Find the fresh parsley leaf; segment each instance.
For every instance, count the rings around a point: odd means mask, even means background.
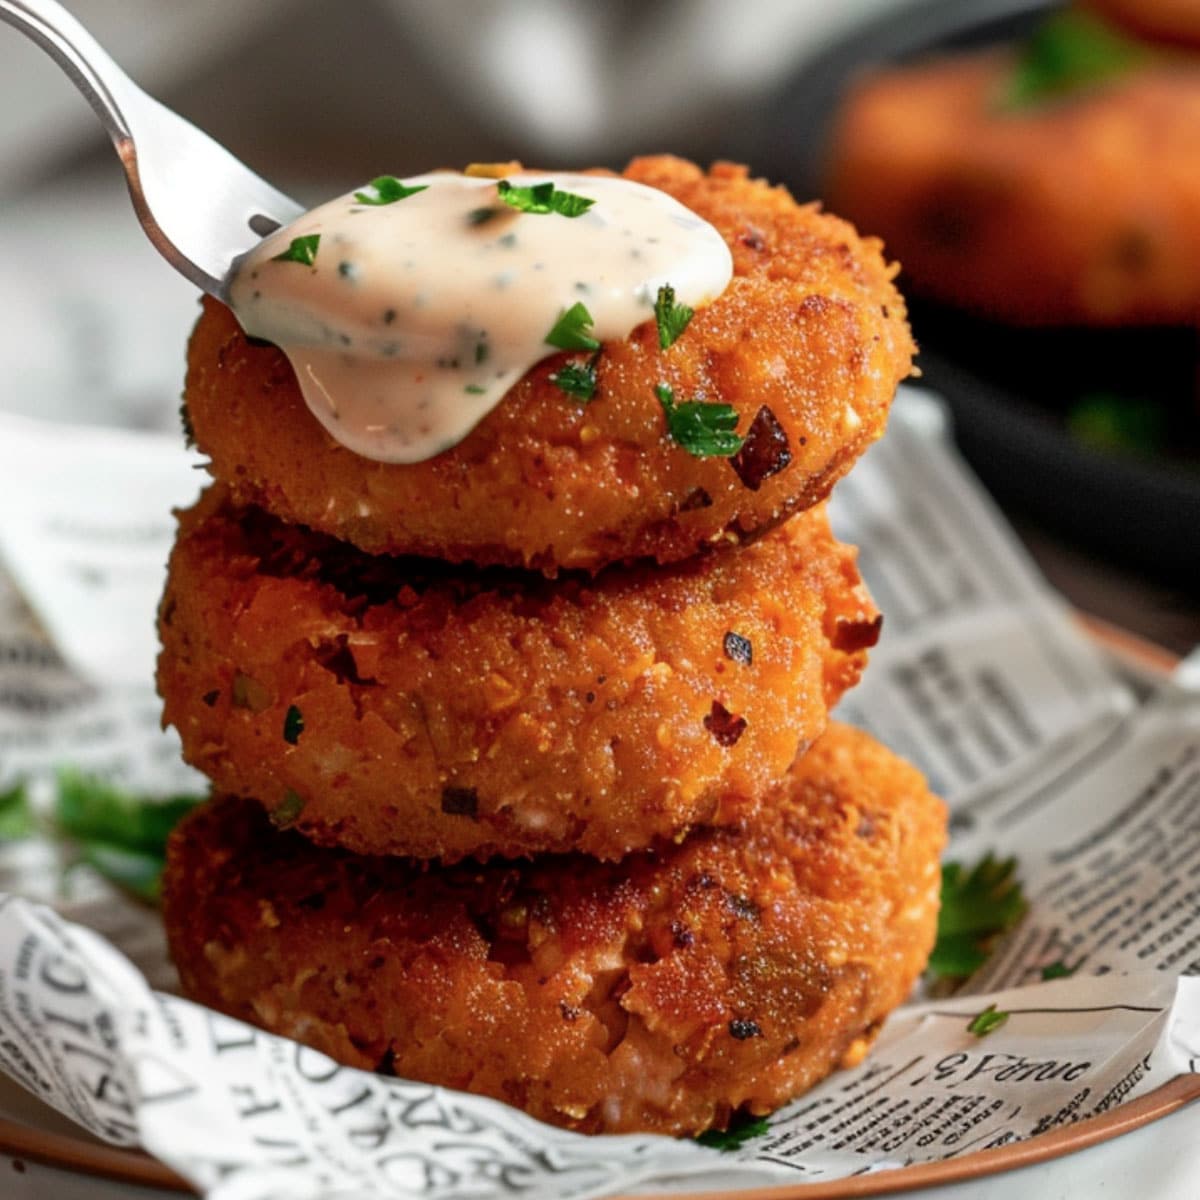
[[[684,331],[694,315],[694,309],[681,303],[676,303],[674,289],[669,285],[665,285],[658,290],[654,308],[660,346],[663,350],[668,349]]]
[[[966,1031],[978,1037],[986,1036],[1006,1023],[1009,1018],[1010,1013],[997,1010],[995,1003],[991,1005],[973,1018]]]
[[[429,185],[408,186],[394,176],[382,175],[372,180],[367,186],[373,190],[374,194],[363,191],[355,191],[355,198],[359,203],[369,205],[387,205],[406,198],[427,189]]]
[[[303,715],[300,709],[294,705],[290,705],[286,713],[283,728],[283,740],[289,744],[296,745],[305,727]]]
[[[147,901],[157,900],[168,835],[181,818],[204,798],[190,795],[178,795],[162,798],[136,796],[71,768],[59,771],[54,815],[59,831],[76,844],[79,860],[89,863],[108,878]]]
[[[315,263],[321,235],[317,234],[311,234],[293,239],[285,251],[273,257],[272,261],[289,262],[296,262],[306,265],[311,265]]]
[[[593,318],[583,302],[578,302],[562,312],[545,338],[545,343],[566,351],[597,351],[601,343],[588,333],[593,324]]]
[[[1075,972],[1076,968],[1068,967],[1061,959],[1054,962],[1041,968],[1041,979],[1044,981],[1050,981],[1055,979],[1071,977]]]
[[[576,194],[558,190],[551,181],[529,186],[515,185],[503,179],[497,183],[497,192],[503,202],[523,212],[537,214],[555,213],[570,218],[579,217],[594,205],[595,200]]]
[[[769,1130],[767,1118],[746,1116],[733,1122],[726,1131],[709,1130],[699,1135],[695,1140],[702,1145],[725,1152],[738,1150],[749,1140],[766,1135]]]
[[[1016,873],[1016,858],[1000,860],[990,853],[969,870],[956,861],[943,864],[940,909],[936,942],[928,968],[936,977],[956,979],[968,977],[985,962],[996,939],[1015,925],[1028,908]]]
[[[745,439],[734,432],[738,418],[736,410],[728,404],[693,400],[675,403],[673,389],[665,384],[658,384],[655,390],[665,414],[669,435],[682,448],[695,457],[731,457],[741,449]]]
[[[35,823],[29,803],[25,783],[19,782],[8,789],[0,793],[0,842],[20,840],[29,836],[35,831]]]
[[[1051,16],[1037,27],[1024,46],[998,100],[999,111],[1021,111],[1110,80],[1140,65],[1148,56],[1147,49],[1092,14],[1074,8]]]
[[[550,379],[560,390],[569,395],[574,396],[586,402],[593,398],[597,384],[596,366],[600,356],[597,352],[586,363],[567,363],[551,375]]]

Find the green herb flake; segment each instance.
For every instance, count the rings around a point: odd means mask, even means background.
[[[481,226],[491,221],[501,215],[501,210],[495,207],[491,207],[485,206],[472,210],[468,213],[467,218],[468,224],[475,226]]]
[[[281,802],[269,815],[272,823],[277,829],[285,829],[294,824],[301,814],[305,806],[305,802],[301,796],[292,789],[287,789]]]
[[[485,394],[487,389],[480,385],[474,384],[464,385],[464,392],[473,395],[480,395]]]
[[[1014,68],[996,102],[1000,112],[1019,112],[1111,80],[1142,64],[1150,55],[1146,48],[1092,14],[1072,9],[1056,13],[1040,24],[1022,48]]]
[[[699,1135],[695,1140],[702,1145],[725,1152],[737,1151],[749,1140],[764,1136],[770,1131],[766,1117],[745,1117],[739,1120],[735,1120],[726,1131],[710,1130]]]
[[[672,387],[660,383],[655,390],[664,411],[669,435],[681,448],[696,457],[733,457],[741,448],[745,439],[734,432],[738,418],[736,410],[728,404],[694,400],[676,403]]]
[[[582,302],[577,302],[561,313],[545,338],[545,343],[562,350],[571,351],[597,351],[601,343],[588,333],[594,322],[590,312]]]
[[[599,357],[597,352],[586,363],[567,363],[552,374],[549,379],[563,392],[586,402],[593,398],[597,384],[596,367]]]
[[[283,726],[283,740],[291,745],[296,745],[305,728],[304,719],[301,711],[296,705],[290,705],[287,710]]]
[[[374,192],[358,191],[354,193],[356,201],[361,204],[378,206],[391,204],[427,189],[429,185],[408,186],[394,176],[383,175],[374,179],[367,185]]]
[[[660,348],[664,350],[668,349],[684,331],[694,315],[694,309],[684,304],[676,302],[674,289],[668,284],[658,289],[654,310],[658,333]]]
[[[1055,979],[1071,977],[1075,972],[1076,968],[1068,967],[1061,959],[1041,968],[1041,977],[1042,981],[1050,981]]]
[[[107,782],[71,769],[62,769],[58,775],[53,817],[59,832],[76,845],[77,859],[90,865],[113,882],[145,900],[155,902],[159,897],[167,838],[181,818],[202,801],[203,797],[183,794],[164,797],[135,795]]]
[[[307,265],[314,265],[320,242],[321,234],[311,234],[293,239],[285,251],[273,257],[272,261],[285,262],[295,262]]]
[[[29,803],[25,783],[18,782],[7,790],[0,792],[0,842],[20,840],[32,835],[35,830],[34,818]]]
[[[987,960],[996,939],[1015,925],[1027,910],[1027,903],[1016,875],[1016,858],[1000,860],[990,853],[969,870],[956,861],[943,864],[940,908],[936,943],[929,962],[929,970],[936,978],[961,979],[972,974]]]
[[[551,181],[529,186],[515,185],[503,179],[497,183],[497,193],[504,203],[522,212],[534,214],[556,214],[571,218],[578,218],[594,205],[595,200],[576,194],[558,190]]]
[[[983,1037],[993,1032],[1005,1024],[1009,1018],[1010,1013],[997,1010],[994,1003],[973,1018],[966,1030],[977,1037]]]

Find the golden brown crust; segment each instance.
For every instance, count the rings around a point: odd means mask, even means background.
[[[315,840],[364,852],[448,858],[576,850],[611,859],[702,821],[731,821],[757,800],[825,726],[827,710],[857,680],[880,619],[855,570],[855,551],[834,541],[822,506],[748,546],[665,567],[615,568],[596,577],[563,574],[553,582],[533,574],[373,556],[252,509],[229,508],[218,484],[182,519],[160,615],[159,683],[167,722],[179,729],[186,759],[209,775],[221,791],[254,796]]]
[[[649,1131],[681,1135],[725,1124],[736,1109],[766,1113],[819,1080],[846,1057],[857,1058],[888,1012],[904,999],[925,962],[934,938],[945,814],[915,770],[860,732],[835,724],[777,788],[760,818],[738,829],[698,832],[686,841],[612,865],[576,856],[442,869],[315,848],[295,834],[274,832],[254,803],[220,799],[189,816],[170,840],[164,898],[167,932],[186,992],[199,1001],[314,1046],[345,1063],[498,1097],[548,1121],[590,1132]]]
[[[1176,60],[1147,66],[1078,94],[1015,112],[997,112],[996,101],[1013,66],[1010,52],[996,51],[881,72],[854,88],[836,124],[830,160],[829,201],[884,237],[890,250],[899,256],[914,291],[1014,324],[1192,324],[1200,314],[1200,64]]]
[[[875,239],[860,239],[849,225],[747,176],[746,169],[720,163],[707,173],[681,160],[665,157],[634,160],[624,174],[668,192],[717,226],[733,250],[736,277],[722,297],[701,311],[668,353],[660,350],[652,320],[603,350],[595,399],[585,405],[564,395],[548,378],[564,361],[560,354],[535,367],[460,445],[422,464],[373,463],[337,445],[307,411],[285,357],[272,347],[248,344],[229,311],[208,300],[189,349],[187,403],[197,444],[239,499],[376,552],[425,554],[445,560],[533,567],[552,575],[557,568],[597,569],[611,562],[644,558],[675,562],[720,538],[735,541],[820,500],[883,429],[895,386],[910,370],[913,347],[903,304]],[[696,459],[669,440],[654,387],[662,381],[675,387],[676,396],[730,402],[737,410],[742,434],[766,406],[786,435],[792,462],[752,489],[725,459]]]

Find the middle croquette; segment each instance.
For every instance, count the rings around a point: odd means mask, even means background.
[[[858,731],[835,724],[772,791],[761,814],[738,828],[699,831],[686,840],[607,865],[578,855],[441,868],[316,848],[294,834],[274,832],[255,804],[220,799],[190,815],[171,838],[163,891],[169,942],[187,994],[204,1003],[306,1043],[351,1065],[494,1096],[547,1121],[588,1132],[690,1133],[727,1123],[733,1111],[770,1112],[841,1064],[858,1061],[887,1013],[904,999],[926,961],[935,933],[946,814],[916,770]]]
[[[753,543],[666,567],[641,566],[549,581],[531,573],[455,567],[429,560],[372,556],[322,534],[284,524],[257,508],[239,508],[216,486],[182,518],[160,615],[159,683],[167,722],[180,730],[185,757],[225,792],[259,798],[279,825],[292,825],[313,840],[362,852],[448,859],[575,850],[610,860],[701,823],[723,824],[740,818],[826,726],[827,711],[858,678],[882,621],[857,575],[854,550],[834,540],[822,505]]]

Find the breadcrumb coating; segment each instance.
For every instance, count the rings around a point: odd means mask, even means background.
[[[317,841],[363,852],[449,859],[577,850],[611,860],[697,824],[738,821],[824,729],[829,709],[858,678],[882,621],[855,570],[855,551],[834,540],[821,505],[752,544],[665,567],[614,568],[595,577],[565,573],[552,582],[532,573],[378,556],[230,502],[217,485],[182,518],[161,609],[158,681],[168,722],[181,734],[184,756],[225,792],[258,798],[276,817]]]

